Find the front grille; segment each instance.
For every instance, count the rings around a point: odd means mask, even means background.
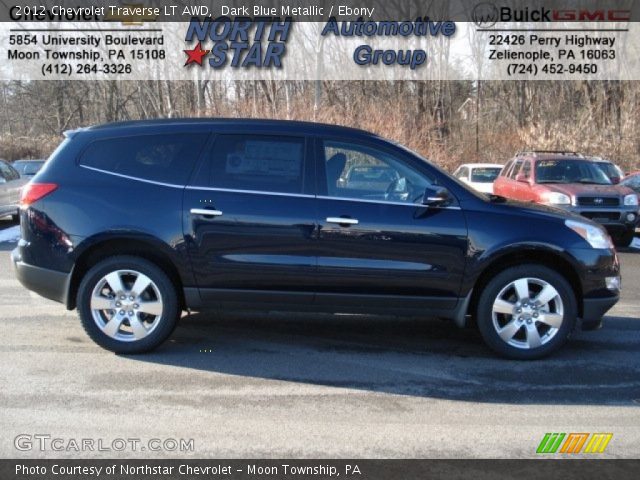
[[[581,215],[587,218],[597,221],[616,221],[620,219],[620,212],[581,212]]]
[[[591,196],[587,197],[578,197],[577,202],[578,206],[587,206],[604,207],[619,206],[621,200],[617,197],[604,197]]]

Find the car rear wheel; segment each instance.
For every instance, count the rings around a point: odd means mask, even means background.
[[[102,261],[89,270],[83,279],[78,290],[77,303],[82,324],[88,335],[98,344],[104,348],[117,353],[142,353],[152,350],[165,341],[175,328],[179,314],[177,294],[174,285],[163,271],[152,263],[142,258],[130,256],[117,256]]]
[[[508,268],[496,276],[486,285],[479,299],[477,314],[478,326],[482,336],[489,347],[501,355],[515,359],[534,359],[541,358],[555,351],[566,342],[576,323],[577,309],[575,296],[570,285],[562,275],[546,267],[531,264]]]

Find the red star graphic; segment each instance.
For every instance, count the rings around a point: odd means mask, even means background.
[[[184,65],[186,66],[192,63],[196,63],[201,66],[203,65],[203,57],[207,55],[211,50],[203,50],[201,46],[201,42],[197,42],[199,43],[191,50],[183,50],[185,54],[189,57]]]

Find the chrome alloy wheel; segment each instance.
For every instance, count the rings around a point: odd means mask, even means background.
[[[564,320],[564,309],[560,294],[552,285],[543,280],[535,278],[520,278],[510,283],[501,290],[494,301],[492,309],[492,319],[495,330],[504,342],[519,349],[534,349],[546,344],[557,334]]]
[[[163,301],[159,289],[151,279],[142,273],[132,270],[117,270],[106,275],[97,282],[91,296],[90,307],[93,319],[104,334],[116,340],[127,342],[141,340],[150,334],[158,325],[163,312]]]

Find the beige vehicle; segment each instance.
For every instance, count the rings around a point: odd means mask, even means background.
[[[20,173],[4,160],[0,160],[0,217],[11,215],[16,222],[19,217],[19,203],[21,188],[30,180],[27,178],[21,178]]]

